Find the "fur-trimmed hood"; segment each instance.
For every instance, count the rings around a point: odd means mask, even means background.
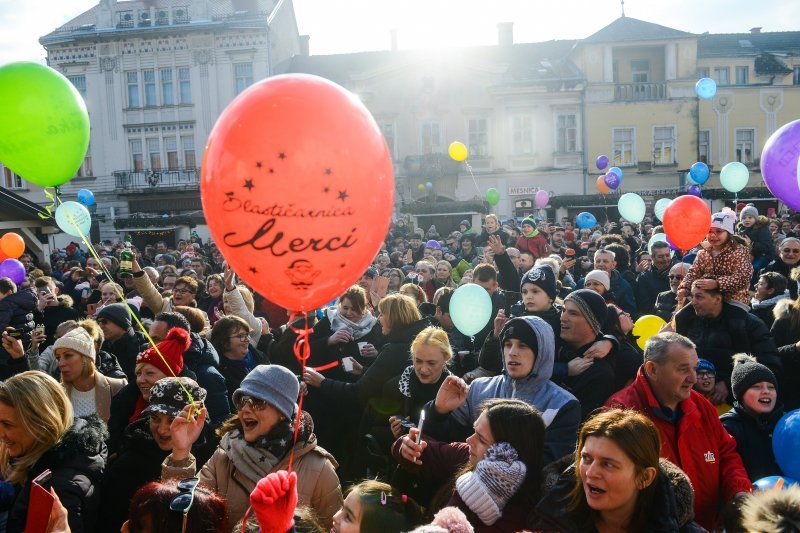
[[[50,454],[54,454],[60,459],[66,460],[77,455],[87,455],[91,456],[105,454],[106,447],[105,442],[109,436],[106,424],[96,414],[85,418],[75,418],[74,423],[54,446],[44,455],[40,461]]]

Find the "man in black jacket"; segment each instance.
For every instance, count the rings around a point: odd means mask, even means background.
[[[669,272],[669,289],[658,294],[653,309],[649,314],[653,314],[660,317],[668,323],[677,310],[677,291],[689,267],[686,263],[681,262],[672,266]]]
[[[647,270],[639,274],[636,280],[635,295],[638,315],[652,314],[657,297],[660,293],[670,289],[668,275],[672,261],[670,245],[663,241],[658,241],[652,244],[651,257],[651,264]]]
[[[122,368],[129,382],[134,382],[136,378],[135,373],[135,361],[142,345],[147,342],[143,334],[134,331],[132,327],[131,315],[127,306],[121,302],[102,307],[96,314],[96,320],[102,331],[105,339],[101,349],[114,355]]]

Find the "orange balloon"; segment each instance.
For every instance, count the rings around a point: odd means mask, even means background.
[[[601,175],[597,180],[596,182],[596,186],[599,191],[601,194],[605,194],[609,193],[611,189],[608,186],[604,181],[605,175]]]
[[[25,244],[23,238],[15,232],[5,233],[0,240],[0,250],[9,258],[17,259],[25,252]]]
[[[0,263],[1,263],[6,259],[8,258],[2,251],[1,249],[0,252]]]
[[[394,205],[394,177],[391,157],[382,133],[368,110],[354,94],[323,78],[302,74],[271,77],[255,84],[233,100],[223,112],[209,136],[202,166],[201,193],[204,212],[213,238],[226,260],[245,282],[270,301],[291,310],[309,311],[330,302],[358,280],[373,260],[387,234]]]
[[[664,212],[663,225],[665,233],[670,242],[682,250],[689,250],[705,239],[711,225],[711,210],[704,200],[691,195],[682,195],[672,201]]]

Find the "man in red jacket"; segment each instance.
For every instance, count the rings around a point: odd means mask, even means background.
[[[736,443],[721,424],[714,406],[694,390],[698,360],[694,343],[684,336],[674,333],[663,333],[651,337],[646,344],[643,363],[633,384],[613,395],[605,406],[639,410],[658,427],[661,438],[661,456],[681,467],[690,479],[695,492],[695,520],[709,531],[721,526],[721,511],[739,493],[752,491],[752,486],[736,449]]]

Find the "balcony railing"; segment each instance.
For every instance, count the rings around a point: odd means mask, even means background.
[[[628,83],[616,84],[615,89],[615,101],[633,101],[658,100],[667,98],[667,82],[659,82],[657,83]]]
[[[123,190],[152,190],[162,188],[186,188],[193,189],[199,187],[200,168],[177,168],[175,169],[120,170],[112,172],[115,178],[115,188]]]

